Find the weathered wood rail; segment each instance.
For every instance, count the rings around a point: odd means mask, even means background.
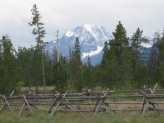
[[[13,112],[17,111],[19,115],[22,115],[24,111],[25,112],[31,113],[35,110],[43,110],[48,112],[51,116],[60,111],[61,112],[90,112],[94,114],[98,113],[99,112],[109,112],[126,111],[130,112],[131,111],[136,111],[136,112],[144,114],[149,111],[152,111],[160,113],[164,111],[164,90],[155,90],[151,91],[150,89],[144,89],[140,90],[136,90],[130,91],[131,90],[120,91],[116,91],[88,92],[67,92],[63,93],[55,92],[50,91],[52,92],[40,93],[42,92],[34,93],[29,93],[31,94],[26,93],[21,95],[9,95],[11,96],[0,95],[0,112],[3,113],[4,111],[8,111]]]

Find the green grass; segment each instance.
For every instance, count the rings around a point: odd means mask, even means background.
[[[84,114],[74,113],[69,113],[65,114],[63,113],[59,113],[52,117],[47,114],[48,113],[35,112],[35,113],[31,115],[27,115],[27,114],[20,117],[16,114],[18,113],[1,113],[0,116],[0,123],[164,123],[164,115],[157,116],[156,114],[152,114],[145,116],[133,114],[119,113],[115,114],[101,113],[94,116],[90,114],[82,113]]]

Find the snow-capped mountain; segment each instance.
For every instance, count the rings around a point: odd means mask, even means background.
[[[46,52],[52,57],[55,50],[55,48],[59,50],[58,52],[64,57],[69,58],[71,50],[73,50],[75,43],[76,38],[78,37],[79,39],[81,51],[81,59],[85,64],[87,61],[89,57],[90,59],[92,64],[95,65],[100,63],[102,59],[103,53],[103,49],[105,41],[107,41],[112,38],[111,37],[104,27],[100,26],[86,24],[84,25],[75,27],[74,29],[68,31],[61,36],[61,38],[59,38],[57,42],[53,41],[49,42],[47,42],[45,46]],[[150,43],[142,43],[141,45],[142,47],[141,52],[142,56],[146,57],[148,60],[149,53],[153,44],[149,42]]]
[[[102,53],[105,41],[109,40],[109,34],[105,29],[105,28],[101,26],[85,24],[86,25],[76,27],[72,30],[67,31],[56,43],[50,42],[46,44],[46,49],[48,49],[48,52],[51,54],[54,47],[58,47],[58,48],[60,51],[61,55],[65,57],[69,57],[70,53],[70,49],[71,51],[74,47],[76,37],[80,38],[79,39],[81,51],[81,58],[83,62],[86,62],[88,58],[89,57],[90,57],[91,63],[96,64],[100,63],[102,58]]]

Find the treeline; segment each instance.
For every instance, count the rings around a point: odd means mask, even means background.
[[[80,46],[78,37],[76,39],[74,48],[70,53],[71,58],[67,59],[57,55],[57,48],[54,52],[54,56],[50,58],[49,55],[44,52],[43,61],[44,61],[45,73],[46,86],[53,86],[58,89],[63,90],[68,89],[72,89],[93,88],[99,86],[99,87],[114,88],[123,88],[121,87],[136,88],[141,87],[144,85],[148,85],[150,86],[156,83],[164,87],[164,35],[157,35],[154,39],[154,44],[151,50],[150,58],[148,63],[141,62],[141,56],[140,52],[142,43],[148,40],[142,35],[143,31],[138,28],[131,38],[127,38],[126,31],[120,21],[113,33],[113,39],[106,42],[104,48],[104,52],[103,59],[101,64],[96,66],[92,66],[89,58],[87,64],[82,64],[81,59]],[[24,86],[31,87],[36,87],[44,85],[42,80],[43,76],[42,69],[42,65],[41,61],[42,57],[40,50],[36,47],[26,48],[20,48],[16,51],[13,46],[11,40],[7,37],[3,37],[1,41],[0,54],[0,91],[5,93],[10,91],[16,87]]]
[[[151,86],[157,83],[162,87],[164,86],[164,32],[162,35],[158,34],[155,35],[153,40],[154,44],[149,55],[149,59],[147,63],[142,62],[141,51],[142,47],[142,43],[150,41],[143,36],[143,32],[139,27],[131,37],[127,37],[126,30],[120,21],[114,30],[112,39],[105,42],[104,49],[103,59],[101,64],[96,66],[92,66],[91,62],[89,57],[87,63],[83,64],[81,60],[81,56],[79,39],[77,36],[75,43],[74,48],[70,50],[70,58],[66,58],[62,57],[57,49],[54,50],[54,55],[55,56],[51,57],[45,52],[43,39],[45,35],[44,24],[40,20],[40,15],[36,5],[34,5],[32,11],[32,22],[30,22],[30,26],[32,27],[33,31],[32,31],[36,38],[37,45],[33,47],[29,48],[20,48],[17,50],[13,47],[11,39],[4,35],[0,41],[0,93],[9,93],[13,89],[17,88],[26,87],[53,86],[60,91],[68,89],[75,89],[80,90],[84,88],[93,88],[97,87],[110,88],[139,88],[145,85]]]

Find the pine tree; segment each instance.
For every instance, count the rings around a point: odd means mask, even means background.
[[[80,45],[79,38],[76,38],[75,40],[75,44],[74,48],[72,52],[72,55],[70,59],[70,75],[71,73],[70,78],[70,82],[71,80],[70,84],[72,84],[72,86],[76,89],[81,89],[81,84],[80,86],[81,82],[80,84],[81,78],[81,64],[82,66],[81,60],[81,56]]]
[[[107,68],[108,68],[110,78],[109,78],[113,83],[114,84],[118,86],[123,84],[129,86],[129,83],[127,82],[131,81],[132,77],[131,60],[131,49],[129,48],[129,44],[128,39],[126,33],[126,31],[121,22],[120,21],[116,28],[115,32],[113,32],[113,38],[110,42],[110,46],[109,55],[108,59],[110,60]]]
[[[32,48],[19,48],[18,51],[17,56],[17,60],[19,72],[19,82],[23,82],[25,85],[26,86],[30,87],[34,86],[38,86],[42,84],[38,82],[42,81],[41,80],[41,75],[39,71],[41,71],[40,67],[41,69],[39,62],[40,64],[40,60],[38,60],[38,55],[34,55],[36,54],[36,48],[30,47]]]
[[[141,30],[139,29],[141,28],[137,28],[136,32],[132,35],[131,41],[132,55],[132,62],[133,76],[133,80],[138,83],[139,79],[138,77],[139,77],[141,71],[139,70],[141,70],[140,67],[141,69],[140,56],[140,51],[141,45],[143,38],[142,33],[143,35],[143,31]]]
[[[80,45],[79,38],[76,38],[75,43],[74,51],[73,52],[73,57],[75,63],[76,61],[76,64],[81,65],[81,56]]]
[[[30,61],[30,54],[28,49],[24,48],[20,48],[18,49],[17,60],[19,72],[19,81],[22,82],[27,86],[32,86],[30,82],[30,75],[28,75],[32,72],[28,69],[30,69],[30,64],[31,66]]]
[[[137,28],[136,32],[134,33],[131,39],[132,43],[131,46],[132,44],[133,51],[134,49],[137,53],[138,51],[141,46],[142,41],[143,43],[143,35],[142,37],[143,32],[144,31],[140,30],[140,28]]]
[[[163,86],[164,86],[164,75],[163,77],[164,73],[164,31],[163,34],[161,38],[160,37],[159,48],[159,67],[158,65],[159,76],[158,76],[160,84]]]
[[[55,63],[53,66],[53,85],[55,85],[57,90],[60,91],[64,91],[65,90],[67,86],[66,87],[67,77],[67,73],[66,69],[67,65],[66,67],[67,64],[65,59],[63,57],[62,59],[61,57],[60,62]]]
[[[2,42],[1,49],[1,75],[0,79],[1,77],[0,88],[0,92],[3,93],[10,94],[8,93],[12,91],[13,88],[14,90],[17,84],[17,67],[15,55],[15,51],[12,44],[10,39],[7,37],[5,35],[1,41]]]
[[[161,39],[160,38],[160,34],[159,33],[155,33],[155,35],[153,41],[153,45],[151,49],[150,58],[149,62],[148,63],[149,76],[151,84],[154,84],[158,82],[159,81],[158,78],[159,72],[158,74],[159,59],[159,44]]]
[[[110,54],[111,57],[113,53],[113,55],[116,59],[119,64],[122,64],[123,63],[122,59],[123,61],[123,53],[124,49],[129,47],[129,44],[128,39],[126,35],[126,31],[121,22],[119,20],[119,23],[116,28],[115,32],[113,32],[113,38],[110,42],[110,52],[111,56]]]
[[[87,59],[87,67],[91,69],[92,67],[91,58],[89,56]]]
[[[3,81],[3,42],[5,39],[5,37],[2,37],[2,40],[0,40],[0,91],[2,91],[2,86],[4,82]]]
[[[38,53],[37,55],[41,55],[40,62],[41,60],[41,64],[40,65],[42,69],[41,72],[42,70],[42,80],[43,86],[46,86],[45,70],[44,59],[45,56],[44,51],[44,43],[43,39],[45,36],[45,32],[44,25],[41,21],[41,16],[38,9],[36,4],[34,4],[32,10],[31,8],[32,16],[32,22],[29,23],[29,24],[33,29],[32,33],[36,36],[36,40],[37,46],[36,48]]]
[[[102,65],[104,65],[108,63],[109,61],[108,57],[109,53],[109,43],[107,42],[104,43],[103,54]]]

